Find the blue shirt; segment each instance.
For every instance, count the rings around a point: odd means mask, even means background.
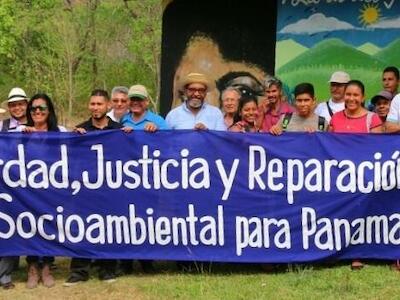
[[[175,108],[168,113],[166,117],[166,121],[168,125],[171,129],[194,129],[196,124],[201,123],[205,125],[207,129],[214,130],[225,131],[226,127],[224,123],[223,115],[217,107],[204,103],[203,104],[200,110],[197,114],[193,114],[187,107],[185,102],[183,104]]]
[[[120,122],[123,126],[131,127],[135,130],[144,130],[145,125],[148,123],[153,123],[157,126],[159,130],[164,130],[169,128],[165,120],[160,116],[147,110],[144,115],[142,119],[138,121],[134,121],[131,113],[127,114],[123,116]]]

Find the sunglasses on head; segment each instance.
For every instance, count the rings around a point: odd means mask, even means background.
[[[40,105],[36,106],[32,106],[30,109],[31,112],[35,112],[38,108],[39,110],[39,111],[43,112],[47,110],[49,108],[45,105]]]

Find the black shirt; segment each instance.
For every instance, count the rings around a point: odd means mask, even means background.
[[[82,128],[86,130],[87,131],[106,130],[119,129],[123,127],[120,123],[114,121],[110,118],[107,115],[108,122],[107,126],[106,126],[103,128],[99,128],[94,126],[92,122],[92,118],[76,126],[78,128]]]

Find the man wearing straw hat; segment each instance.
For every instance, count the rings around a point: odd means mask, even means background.
[[[205,129],[225,131],[226,129],[222,113],[218,108],[209,104],[205,100],[206,96],[211,86],[208,80],[204,74],[196,73],[191,73],[186,76],[181,85],[183,90],[183,94],[184,102],[179,106],[169,112],[166,118],[167,123],[171,129],[184,129],[207,130]]]
[[[21,88],[15,87],[10,92],[6,101],[10,115],[11,117],[0,122],[0,132],[10,132],[15,131],[17,127],[26,123],[26,111],[28,100],[25,92]],[[12,281],[11,274],[14,268],[18,265],[19,259],[18,257],[0,257],[0,285],[5,289],[11,289],[15,287]],[[4,113],[6,111],[0,107],[0,113]]]
[[[10,118],[3,120],[0,124],[0,131],[2,132],[15,131],[18,126],[25,124],[27,120],[26,115],[26,111],[27,107],[28,99],[24,90],[18,87],[14,87],[10,92],[6,101],[8,109],[10,114]]]

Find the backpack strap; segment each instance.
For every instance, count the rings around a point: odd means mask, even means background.
[[[321,131],[325,131],[325,118],[321,116],[319,116],[318,119],[318,130]]]
[[[292,117],[292,113],[286,113],[284,116],[282,123],[282,129],[285,131],[287,128],[288,124],[289,124]]]
[[[8,132],[8,131],[10,127],[10,123],[11,119],[9,118],[7,119],[5,119],[2,124],[1,132]]]
[[[368,111],[367,114],[366,120],[367,132],[369,133],[371,128],[372,120],[374,113],[370,111]]]
[[[333,116],[333,112],[330,106],[329,105],[329,101],[326,101],[326,105],[330,116],[332,117]]]

